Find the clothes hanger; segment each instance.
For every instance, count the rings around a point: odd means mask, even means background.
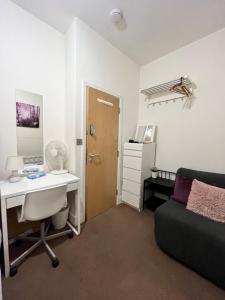
[[[173,86],[170,90],[175,92],[178,93],[185,95],[189,97],[193,94],[192,93],[186,86],[184,82],[184,78],[182,76],[180,79],[180,83],[177,84]]]

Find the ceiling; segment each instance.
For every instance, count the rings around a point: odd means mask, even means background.
[[[225,27],[225,0],[124,0],[23,0],[11,0],[64,34],[72,21],[74,17],[78,17],[86,23],[117,48],[140,65],[154,60],[166,54],[201,38],[209,34]],[[109,15],[112,8],[120,8],[123,12],[125,21],[118,26],[112,25]]]

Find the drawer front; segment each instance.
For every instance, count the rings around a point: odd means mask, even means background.
[[[139,183],[141,183],[141,175],[142,175],[141,171],[136,170],[127,168],[123,168],[123,178],[126,179]]]
[[[122,189],[126,191],[134,194],[138,196],[140,196],[140,192],[141,186],[139,183],[136,183],[125,179],[124,178],[123,183]]]
[[[7,198],[6,203],[7,209],[18,206],[22,205],[24,201],[25,197],[25,195],[22,195],[18,196]]]
[[[140,209],[140,197],[139,197],[136,195],[130,193],[126,191],[122,191],[122,201],[136,208]]]
[[[138,170],[141,170],[142,164],[142,159],[138,157],[126,156],[124,156],[123,161],[123,166],[126,167]]]
[[[142,157],[142,153],[144,153],[142,151],[132,150],[124,149],[124,156],[131,156],[138,157]]]
[[[124,145],[124,149],[133,150],[142,151],[143,149],[143,144],[139,143],[125,143]]]
[[[77,190],[78,188],[78,183],[77,182],[75,183],[69,183],[67,186],[67,192],[74,191],[72,190]]]
[[[7,209],[14,207],[16,207],[22,205],[25,198],[25,195],[22,195],[18,196],[7,198],[6,203]],[[78,183],[69,183],[67,186],[67,192],[74,191],[72,190],[77,190],[78,188]]]

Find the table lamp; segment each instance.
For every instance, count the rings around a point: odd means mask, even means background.
[[[22,169],[24,167],[23,158],[22,156],[8,156],[6,164],[6,169],[13,172],[9,178],[9,182],[13,183],[21,180],[21,178],[18,173],[18,170]]]

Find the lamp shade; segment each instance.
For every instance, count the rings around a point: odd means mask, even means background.
[[[15,171],[23,168],[24,167],[23,158],[22,156],[8,156],[6,164],[6,169],[10,171]]]

